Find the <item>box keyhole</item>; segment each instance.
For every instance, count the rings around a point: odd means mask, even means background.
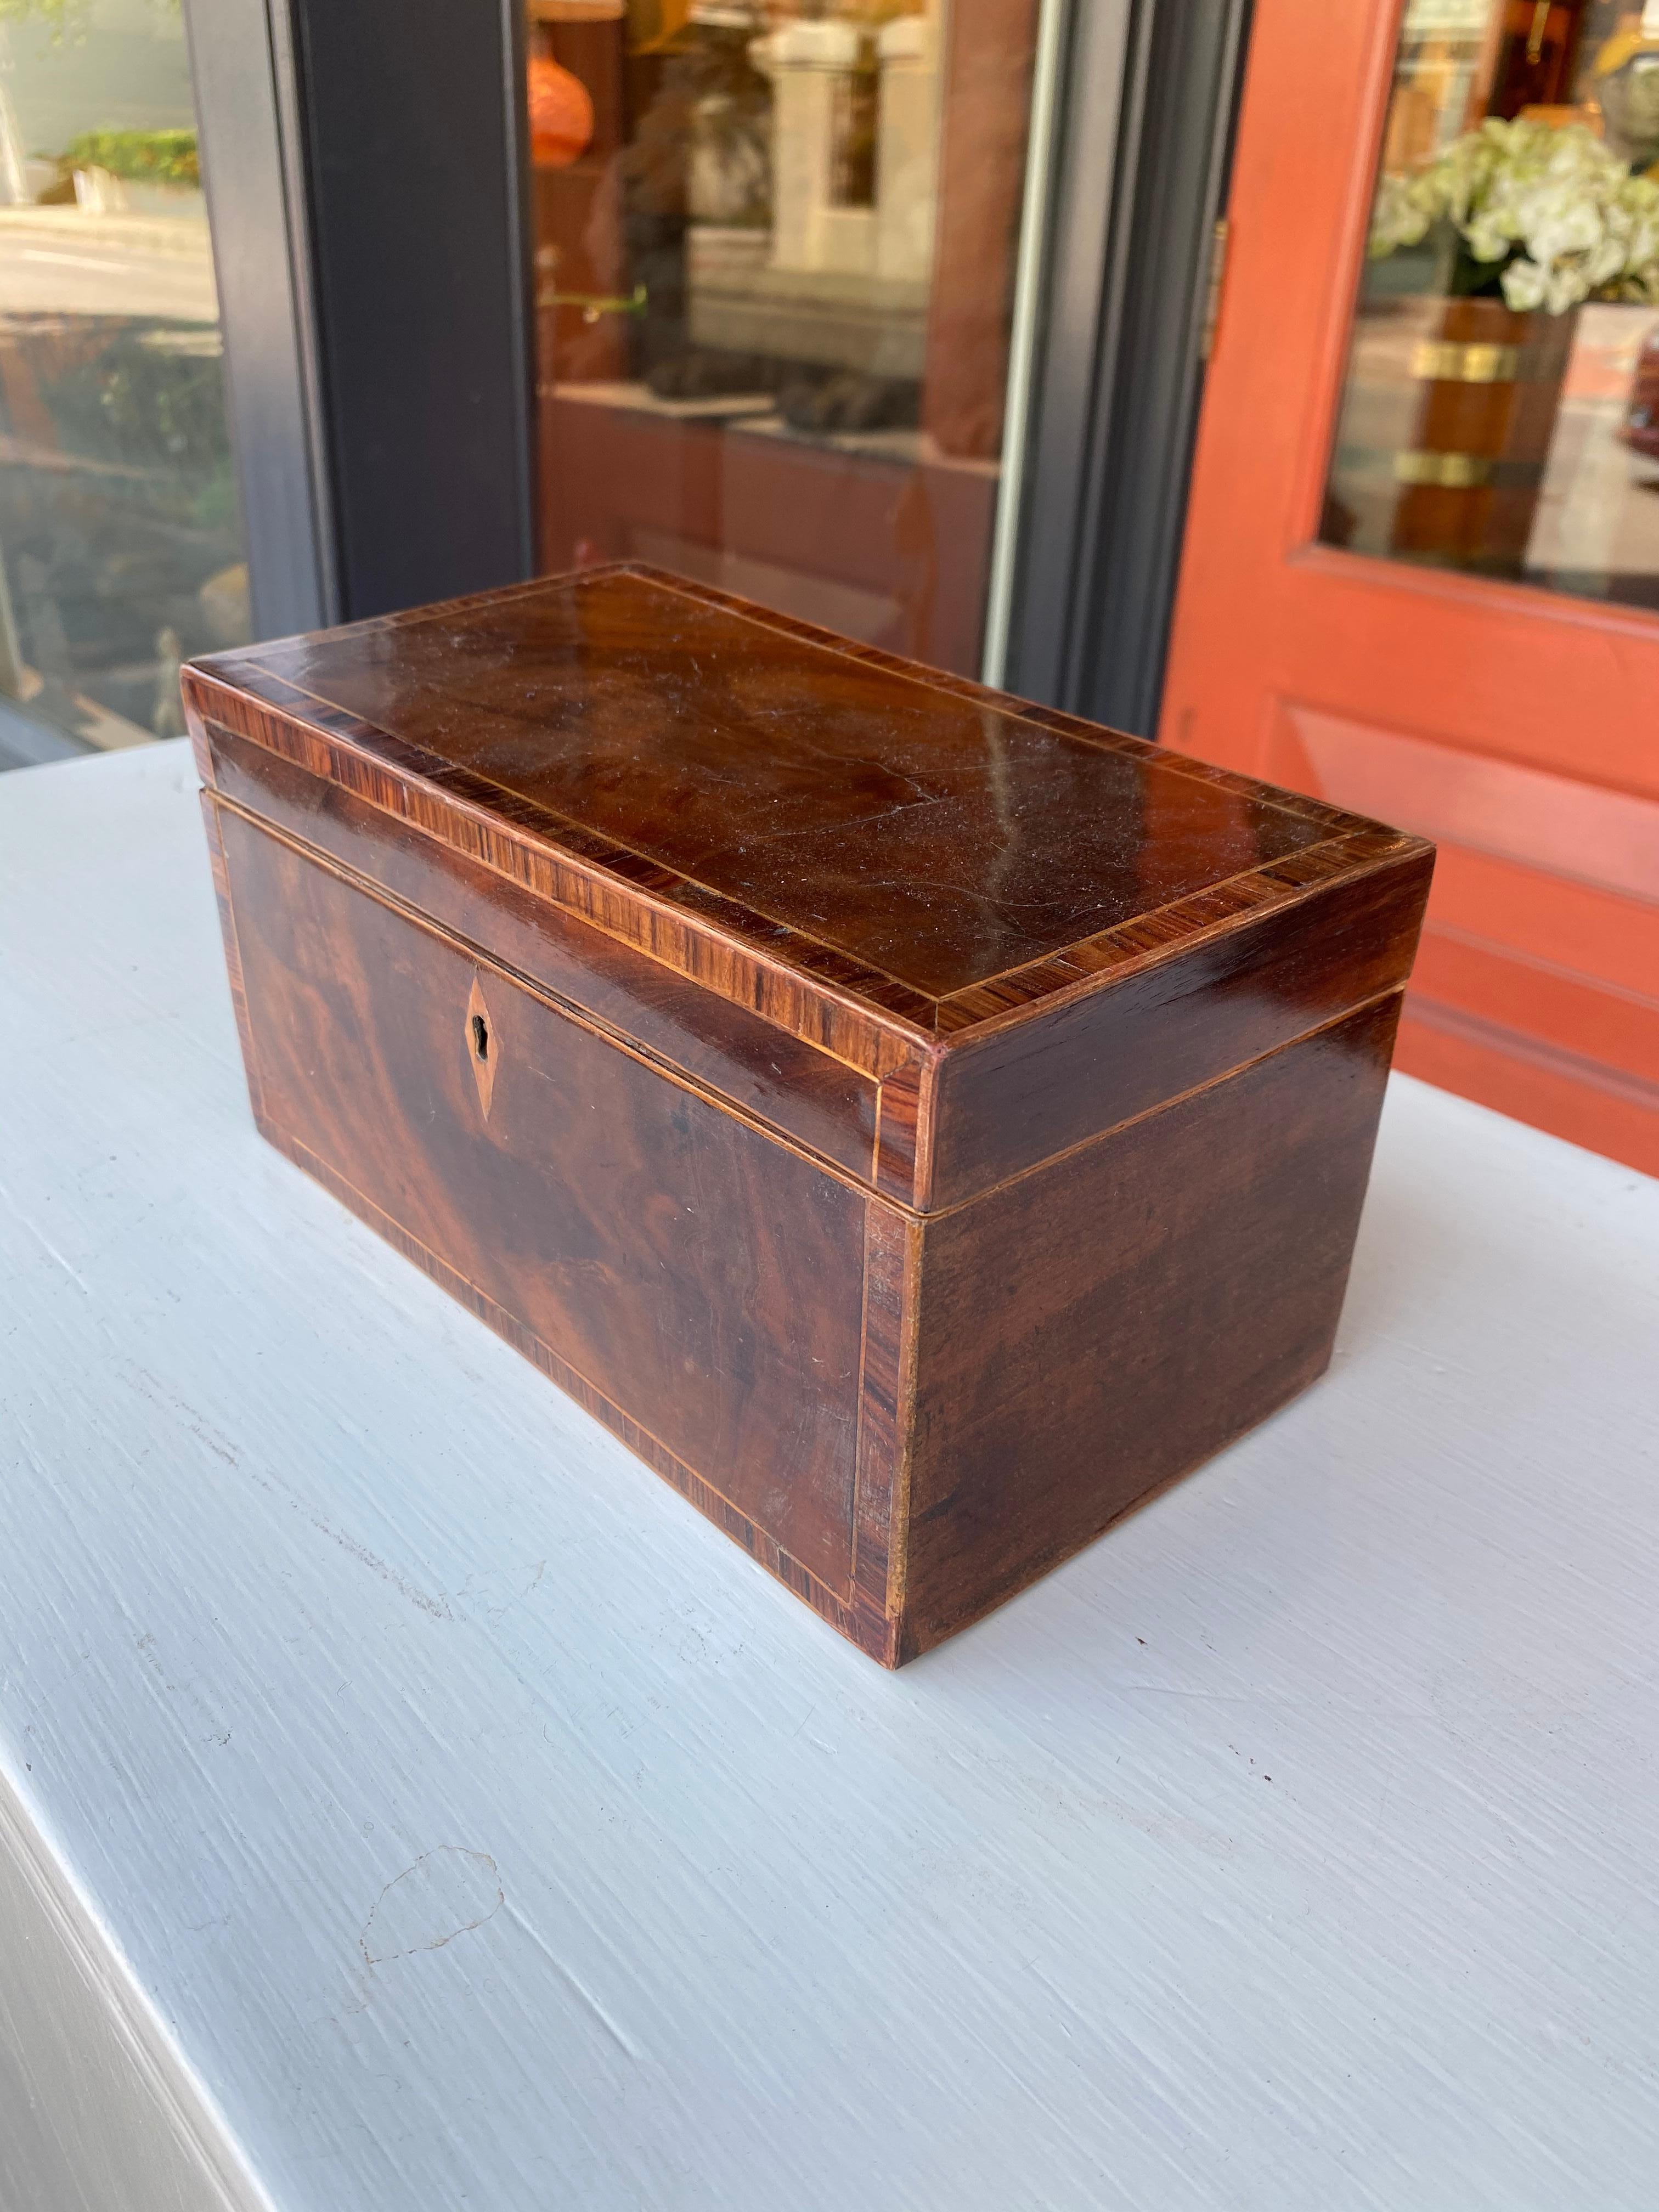
[[[483,1113],[488,1119],[499,1068],[499,1046],[492,1033],[494,1024],[477,979],[474,977],[465,1012],[464,1031],[469,1051],[472,1073]]]

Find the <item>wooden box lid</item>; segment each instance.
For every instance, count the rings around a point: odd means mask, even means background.
[[[205,659],[185,672],[186,705],[320,776],[877,1079],[945,1056],[1381,866],[1428,857],[1422,841],[753,606],[729,595],[632,564],[585,572]]]

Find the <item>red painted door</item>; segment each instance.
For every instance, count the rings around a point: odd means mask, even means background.
[[[1235,164],[1229,261],[1200,432],[1161,734],[1167,744],[1308,791],[1435,837],[1442,853],[1398,1059],[1407,1070],[1600,1151],[1659,1173],[1659,264],[1637,260],[1574,299],[1659,154],[1644,138],[1659,103],[1659,7],[1511,0],[1257,0]],[[1462,174],[1466,223],[1488,206],[1497,228],[1471,241],[1450,186]]]

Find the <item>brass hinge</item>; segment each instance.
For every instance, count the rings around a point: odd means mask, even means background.
[[[1212,226],[1205,313],[1199,354],[1202,362],[1209,362],[1215,345],[1230,239],[1230,222],[1225,216],[1218,218]]]

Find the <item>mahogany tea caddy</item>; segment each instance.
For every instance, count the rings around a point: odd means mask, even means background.
[[[252,1105],[264,1136],[530,1358],[842,1633],[888,1667],[902,1663],[1001,1602],[1300,1391],[1328,1362],[1433,856],[1423,841],[636,566],[562,577],[198,661],[184,675]]]

